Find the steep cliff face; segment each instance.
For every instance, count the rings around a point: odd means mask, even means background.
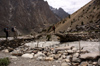
[[[49,25],[57,23],[59,20],[60,19],[56,16],[54,14],[49,8],[48,3],[42,0],[0,0],[0,31],[1,35],[3,32],[3,28],[7,26],[10,28],[13,26],[16,26],[18,30],[22,33],[27,34],[31,32],[32,31],[38,31],[41,29],[39,28],[44,28],[49,26]]]
[[[57,9],[50,6],[50,9],[58,16],[62,19],[66,18],[69,14],[66,12],[61,8]]]

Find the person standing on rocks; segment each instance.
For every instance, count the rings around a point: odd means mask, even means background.
[[[13,28],[12,26],[12,30],[14,39],[17,39],[17,30],[15,25]]]
[[[52,28],[54,32],[55,34],[55,28],[54,24]]]
[[[6,35],[6,40],[8,40],[9,32],[9,30],[7,26],[5,29],[4,27],[4,31]]]

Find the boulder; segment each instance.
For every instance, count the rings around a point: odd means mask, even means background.
[[[11,52],[15,49],[9,47],[8,48],[9,52]]]
[[[45,57],[45,61],[53,61],[55,59],[52,57]]]
[[[67,64],[69,63],[64,62],[60,65],[63,66],[71,66]]]
[[[2,52],[9,53],[9,50],[7,49],[3,50],[2,51]]]
[[[64,59],[67,57],[64,55],[61,56],[63,60]]]
[[[86,62],[81,62],[80,66],[88,66],[88,63]]]
[[[65,52],[63,51],[58,51],[57,54],[63,54]]]
[[[15,50],[9,54],[12,54],[10,55],[18,56],[22,56],[23,53],[19,50]]]
[[[97,52],[93,52],[93,53],[81,54],[80,57],[82,59],[93,59],[91,60],[98,58],[96,57],[100,57],[99,53]]]
[[[82,61],[78,58],[76,57],[73,57],[72,60],[73,62],[78,63]]]
[[[36,57],[41,57],[39,56],[45,57],[45,54],[41,52],[39,52],[33,56]]]
[[[73,57],[79,57],[79,53],[75,53],[74,55],[73,53]]]
[[[54,59],[58,60],[61,56],[61,54],[56,54],[54,57]]]
[[[72,49],[75,53],[78,49],[74,47],[73,49],[72,47]]]
[[[73,66],[79,66],[79,63],[72,63]]]
[[[69,59],[65,59],[65,62],[69,63],[71,61]]]
[[[97,62],[93,62],[93,65],[97,65],[98,63]]]
[[[10,56],[11,59],[17,59],[17,57],[15,56]]]
[[[88,66],[93,66],[93,64],[88,64]]]
[[[27,58],[33,58],[34,53],[30,54],[26,53],[27,54],[23,54],[22,57]]]
[[[46,58],[44,57],[41,56],[37,57],[37,60],[42,61]]]
[[[68,50],[72,47],[71,46],[67,46],[65,47],[61,47],[55,48],[55,52],[60,51]]]
[[[69,50],[67,51],[69,54],[73,54],[75,52],[73,50]]]
[[[67,56],[66,58],[70,60],[72,57],[72,55]]]

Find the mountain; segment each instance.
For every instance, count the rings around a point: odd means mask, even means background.
[[[65,12],[62,8],[57,9],[52,7],[51,5],[50,7],[51,11],[52,11],[58,16],[62,19],[66,18],[69,14]]]
[[[49,26],[58,22],[60,19],[51,11],[47,2],[43,0],[0,0],[0,35],[4,35],[3,30],[3,28],[7,27],[11,28],[12,26],[16,26],[16,27],[20,33],[24,34],[28,34],[32,32],[32,31],[34,32],[38,32],[44,28],[44,29]]]
[[[78,31],[85,31],[90,32],[88,31],[92,32],[90,31],[96,31],[100,30],[100,4],[99,6],[100,2],[99,0],[93,0],[91,1],[87,4],[71,15],[70,15],[66,18],[56,24],[56,32],[60,32],[58,31],[62,32],[66,32],[69,31],[73,32]]]

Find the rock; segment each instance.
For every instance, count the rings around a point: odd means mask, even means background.
[[[68,46],[66,47],[61,47],[55,48],[55,52],[60,51],[68,50],[72,47]]]
[[[44,57],[40,56],[41,57],[37,57],[37,60],[41,61],[45,59]]]
[[[9,50],[7,49],[1,51],[4,52],[9,53]]]
[[[23,53],[19,50],[15,50],[9,54],[12,54],[10,55],[18,56],[22,56]]]
[[[67,64],[69,63],[64,62],[60,65],[63,66],[71,66]]]
[[[54,57],[54,59],[58,60],[61,56],[61,54],[56,54]]]
[[[73,54],[74,53],[73,50],[68,50],[69,55],[70,54]]]
[[[55,57],[55,54],[51,54],[51,55],[48,56],[50,57]]]
[[[93,62],[93,65],[97,65],[98,63],[97,62]]]
[[[75,53],[74,55],[73,53],[73,57],[79,57],[79,53]]]
[[[64,55],[61,56],[63,60],[64,59],[67,57]]]
[[[70,60],[72,57],[72,55],[67,56],[66,58]]]
[[[53,61],[55,59],[52,57],[45,57],[45,61]]]
[[[11,59],[17,59],[17,57],[15,56],[10,56]]]
[[[92,64],[88,64],[88,66],[94,66]]]
[[[63,54],[65,52],[63,51],[58,51],[57,54]]]
[[[72,62],[73,66],[79,66],[79,63],[73,63]]]
[[[81,62],[80,66],[88,66],[88,63],[86,62]]]
[[[100,56],[99,53],[95,53],[97,52],[93,53],[81,54],[80,57],[82,59],[93,59],[91,60],[95,59]]]
[[[48,56],[53,55],[49,52],[48,51],[46,55]]]
[[[100,65],[100,57],[98,60],[98,65]]]
[[[78,49],[74,47],[73,49],[72,47],[72,49],[75,53]]]
[[[15,49],[9,47],[8,48],[9,52],[11,52]]]
[[[39,52],[33,56],[35,57],[39,57],[40,56],[45,57],[45,54],[41,52]]]
[[[71,61],[69,59],[65,59],[65,62],[69,63]]]
[[[73,56],[72,61],[78,63],[82,61],[78,58],[74,57]]]
[[[35,54],[39,52],[37,50],[33,50],[33,51],[31,52]]]
[[[89,51],[85,50],[81,50],[81,53],[89,53]]]
[[[35,54],[31,54],[25,53],[27,54],[23,54],[22,57],[27,58],[33,58],[33,55]]]

